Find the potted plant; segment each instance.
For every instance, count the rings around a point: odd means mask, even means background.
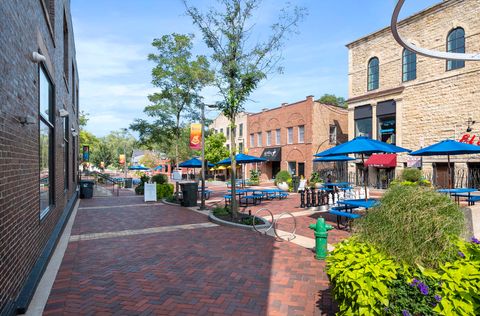
[[[317,189],[321,187],[322,183],[322,181],[318,172],[313,172],[311,175],[310,180],[309,178],[309,183],[311,187],[315,187]]]
[[[285,170],[282,170],[278,172],[275,178],[275,183],[280,190],[289,192],[289,186],[288,182],[291,181],[291,176],[289,172]]]

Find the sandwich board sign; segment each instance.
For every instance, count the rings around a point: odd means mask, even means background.
[[[155,202],[157,201],[156,188],[156,184],[155,182],[153,183],[145,183],[144,186],[144,202],[151,202],[151,201]]]

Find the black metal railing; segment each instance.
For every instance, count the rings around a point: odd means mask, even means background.
[[[107,174],[102,173],[94,171],[94,172],[90,173],[93,175],[94,179],[95,185],[97,185],[99,179],[102,179],[105,183],[106,184],[112,184],[112,193],[115,193],[115,186],[117,186],[117,197],[119,194],[119,190],[122,185],[123,185],[123,181],[118,181],[120,180],[111,177]]]

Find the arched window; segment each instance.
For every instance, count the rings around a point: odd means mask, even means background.
[[[407,49],[403,49],[402,66],[402,79],[404,82],[416,79],[416,54]]]
[[[378,89],[379,85],[379,61],[377,57],[374,57],[369,60],[368,65],[368,88],[367,86],[368,91]]]
[[[465,33],[463,28],[458,28],[451,30],[447,37],[447,52],[461,53],[465,53]],[[447,60],[447,70],[451,70],[465,67],[465,62],[462,60]]]

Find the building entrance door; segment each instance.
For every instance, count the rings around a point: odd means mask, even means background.
[[[303,177],[301,176],[305,177],[305,163],[298,163],[298,176]]]
[[[468,163],[468,184],[467,184],[469,188],[480,188],[480,163],[476,162],[478,163]]]
[[[449,184],[448,179],[448,164],[446,163],[435,163],[434,166],[434,185],[440,188],[448,188]],[[451,178],[452,188],[454,184],[454,163],[450,163],[452,175],[451,173]]]
[[[272,178],[275,178],[277,173],[280,171],[280,162],[278,161],[273,161],[271,162]]]

